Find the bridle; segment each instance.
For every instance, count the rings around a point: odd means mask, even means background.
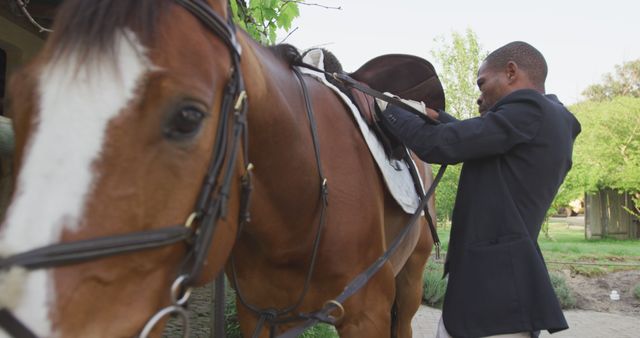
[[[184,337],[189,337],[188,317],[185,309],[192,287],[200,274],[210,249],[218,221],[226,217],[228,210],[228,202],[237,160],[242,146],[243,158],[247,169],[241,181],[240,223],[247,223],[249,216],[248,207],[251,188],[251,166],[248,162],[247,119],[246,93],[240,67],[241,48],[238,43],[230,11],[228,21],[223,20],[204,0],[174,0],[195,16],[228,46],[231,57],[231,76],[224,89],[214,146],[210,163],[194,209],[184,224],[175,225],[158,229],[50,245],[6,257],[0,258],[0,272],[7,272],[12,269],[25,269],[30,270],[70,265],[97,259],[167,246],[179,243],[185,243],[187,250],[178,275],[171,288],[171,305],[160,310],[147,322],[140,336],[145,338],[161,318],[169,314],[178,314],[185,324]],[[16,338],[36,338],[35,334],[6,308],[1,308],[0,313],[0,327]]]

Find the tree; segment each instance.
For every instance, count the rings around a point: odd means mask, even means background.
[[[468,118],[474,116],[477,111],[476,101],[479,95],[479,91],[476,85],[477,72],[480,64],[488,53],[483,51],[479,43],[476,35],[471,29],[467,29],[464,35],[456,32],[452,32],[450,40],[443,37],[436,38],[436,48],[431,53],[440,69],[439,74],[446,96],[447,112],[460,119]],[[446,221],[450,219],[454,207],[461,167],[460,165],[449,166],[436,191],[436,207],[439,220]],[[439,166],[434,166],[435,171]]]
[[[448,113],[460,119],[476,116],[478,109],[476,101],[480,93],[476,85],[478,69],[481,63],[488,53],[484,51],[478,42],[477,36],[471,29],[467,29],[463,35],[457,32],[452,32],[450,41],[442,36],[435,39],[437,49],[431,52],[441,69],[439,75],[443,85],[446,96],[446,104]]]
[[[276,39],[276,31],[281,28],[288,32],[291,28],[291,24],[295,18],[299,16],[299,10],[298,5],[305,2],[298,0],[235,0],[230,2],[236,23],[255,39],[264,44],[274,44]]]
[[[618,96],[640,97],[640,59],[637,60],[626,62],[621,65],[616,65],[614,74],[609,73],[604,76],[602,84],[595,84],[590,86],[582,93],[588,100],[597,101],[610,100]]]
[[[606,102],[586,102],[571,107],[581,122],[583,131],[576,143],[574,151],[577,163],[575,175],[580,175],[580,179],[576,180],[585,191],[595,191],[602,188],[612,188],[624,191],[637,191],[640,187],[640,98],[618,97]]]
[[[628,192],[633,195],[636,208],[640,208],[640,140],[640,98],[630,97],[615,97],[608,101],[587,101],[575,105],[569,108],[579,120],[582,126],[582,132],[578,137],[574,145],[573,166],[553,204],[559,205],[566,204],[569,200],[581,195],[586,192],[594,192],[606,188],[611,188],[623,192]]]

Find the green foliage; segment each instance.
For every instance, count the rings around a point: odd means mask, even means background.
[[[470,28],[463,34],[453,32],[450,38],[440,37],[436,39],[436,49],[431,52],[436,64],[440,66],[439,77],[442,82],[446,98],[446,109],[448,113],[460,119],[473,117],[477,111],[476,101],[479,95],[479,91],[476,85],[477,72],[480,64],[487,54],[481,47],[475,34]],[[450,220],[455,202],[461,165],[449,166],[436,191],[436,211],[439,222],[445,222]],[[437,171],[439,166],[434,165],[432,170]]]
[[[609,188],[633,193],[637,193],[640,189],[640,98],[622,97],[616,97],[609,101],[588,101],[575,105],[570,108],[582,124],[582,132],[575,142],[573,160],[574,164],[558,194],[554,203],[556,205],[562,204],[586,192],[594,192],[604,188]]]
[[[570,107],[582,124],[582,132],[576,141],[574,148],[574,165],[553,202],[552,208],[556,209],[571,200],[581,196],[586,192],[594,192],[608,187],[622,192],[631,193],[635,207],[623,207],[627,212],[637,216],[640,209],[640,59],[615,66],[615,74],[605,74],[603,83],[590,86],[583,93],[589,100]]]
[[[563,309],[568,309],[575,308],[576,304],[576,300],[562,275],[555,273],[550,273],[550,280],[560,304]]]
[[[615,74],[606,74],[603,78],[603,83],[589,86],[582,94],[589,100],[598,101],[610,100],[618,96],[640,97],[640,59],[632,61],[626,62],[621,65],[615,65]]]
[[[426,304],[432,307],[441,308],[444,300],[444,296],[447,286],[447,280],[442,278],[443,276],[443,265],[434,262],[430,259],[425,269],[423,276],[423,299]]]
[[[326,324],[318,324],[306,330],[300,337],[303,338],[338,338],[339,336],[336,330],[333,326]]]
[[[276,36],[277,30],[281,28],[288,32],[291,28],[291,24],[295,18],[299,16],[299,11],[298,4],[301,1],[293,0],[236,0],[230,2],[232,11],[234,15],[235,22],[256,40],[264,44],[274,44],[276,41]]]
[[[447,167],[446,171],[436,189],[435,195],[436,201],[436,213],[439,224],[445,224],[450,221],[456,197],[459,177],[461,169],[461,165],[451,165]],[[433,164],[432,167],[435,175],[440,166]]]
[[[443,84],[444,91],[446,95],[446,104],[448,113],[460,119],[468,118],[476,115],[478,110],[476,102],[479,95],[479,91],[476,85],[477,74],[479,66],[488,53],[481,48],[476,35],[471,29],[467,29],[463,35],[454,31],[449,39],[439,37],[435,39],[438,48],[431,53],[440,68],[439,76]]]
[[[636,298],[636,299],[640,300],[640,283],[636,285],[635,286],[633,290],[633,293]]]

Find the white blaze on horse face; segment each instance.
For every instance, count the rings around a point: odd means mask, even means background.
[[[87,196],[89,196],[99,174],[92,167],[100,157],[106,138],[106,132],[109,122],[121,114],[136,96],[136,90],[145,76],[153,67],[145,55],[145,49],[131,31],[116,34],[114,47],[116,59],[104,58],[81,63],[79,53],[72,52],[61,60],[45,65],[39,78],[39,112],[35,112],[33,133],[25,150],[22,165],[16,186],[16,192],[0,237],[0,246],[9,249],[10,253],[16,253],[59,242],[63,230],[73,230],[81,226]],[[22,297],[14,311],[18,318],[22,320],[39,336],[55,336],[48,316],[49,308],[55,301],[53,280],[50,270],[38,270],[28,274]]]

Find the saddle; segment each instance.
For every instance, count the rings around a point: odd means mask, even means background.
[[[426,60],[416,56],[400,54],[389,54],[377,57],[367,62],[356,71],[350,74],[350,77],[379,92],[389,92],[401,98],[424,102],[427,107],[436,110],[445,110],[445,97],[442,85],[432,64]],[[363,117],[381,141],[389,158],[400,159],[404,154],[404,146],[397,138],[386,129],[384,125],[377,120],[375,113],[377,106],[373,97],[353,88],[349,88],[348,96],[350,96]]]

